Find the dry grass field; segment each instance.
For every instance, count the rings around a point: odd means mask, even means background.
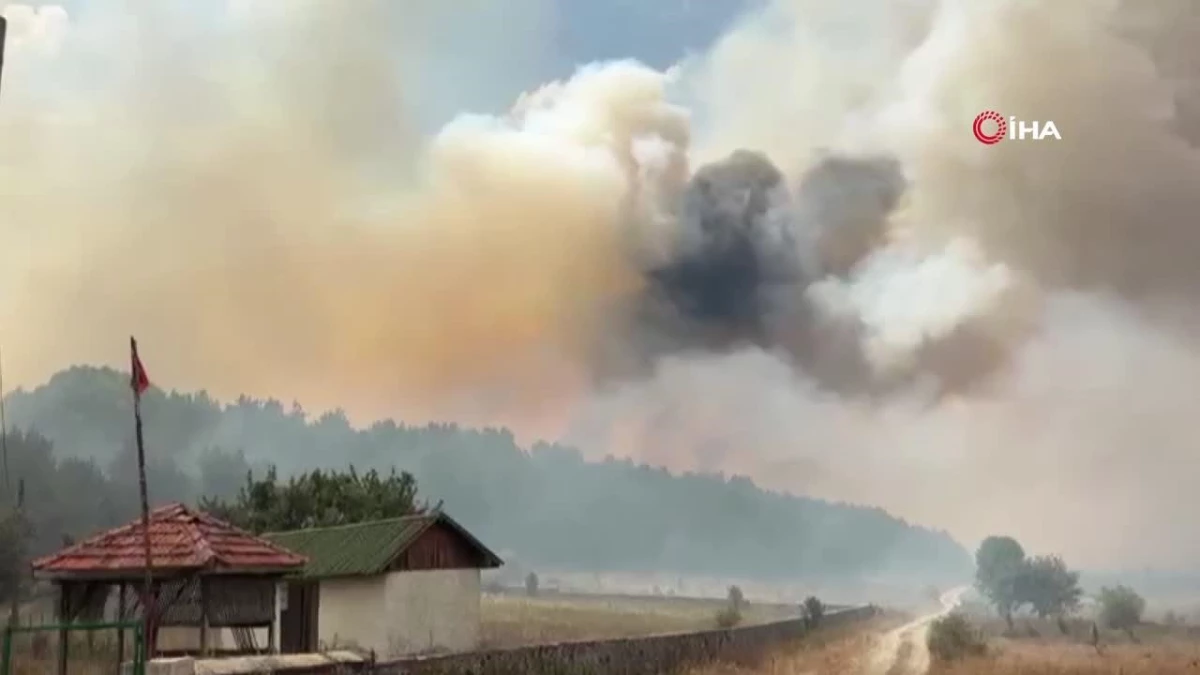
[[[1085,639],[1091,624],[1072,626],[1072,636],[1062,636],[1053,625],[1025,622],[1017,626],[1025,633],[1019,637],[1002,637],[1000,629],[993,625],[986,626],[990,652],[988,656],[946,664],[933,663],[927,675],[1175,675],[1200,674],[1200,637],[1193,631],[1148,625],[1136,631],[1137,644],[1121,633],[1105,633],[1099,653]],[[870,673],[867,657],[886,633],[905,621],[897,617],[881,617],[867,623],[830,631],[768,655],[758,667],[717,664],[691,670],[685,675],[920,675],[897,668],[887,673]]]
[[[1182,675],[1188,673],[1200,673],[1200,651],[1195,643],[1182,642],[1135,645],[1115,645],[1105,649],[1099,654],[1089,646],[1050,642],[1006,641],[994,644],[993,655],[945,666],[935,665],[929,675]]]
[[[988,641],[990,653],[986,656],[950,664],[934,665],[929,675],[1156,675],[1200,673],[1200,636],[1195,629],[1147,624],[1135,630],[1133,639],[1121,632],[1103,631],[1099,651],[1089,641],[1090,622],[1071,622],[1069,635],[1063,635],[1053,623],[1027,620],[1017,622],[1017,636],[1004,636],[1003,624],[995,621],[984,622],[981,626]]]
[[[483,596],[481,608],[483,640],[487,647],[505,647],[565,641],[615,638],[716,628],[716,613],[725,606],[724,601],[661,597],[611,596],[575,594],[549,594],[533,597],[512,593],[488,593]],[[750,604],[743,612],[743,625],[771,621],[795,615],[796,606]]]
[[[881,637],[907,620],[903,617],[885,615],[866,622],[820,632],[772,654],[766,655],[762,663],[754,667],[723,664],[714,664],[690,670],[687,675],[861,675],[866,664],[866,655],[870,653]]]

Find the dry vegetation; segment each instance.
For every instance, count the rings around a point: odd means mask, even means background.
[[[109,635],[109,631],[96,631],[90,641],[84,633],[76,633],[71,636],[68,672],[72,675],[109,675],[116,672],[118,662],[115,646],[115,637]],[[19,634],[14,640],[12,658],[12,675],[44,675],[57,672],[57,636],[52,633]],[[126,644],[126,659],[130,653],[132,642],[131,638]]]
[[[864,658],[882,635],[904,623],[904,618],[897,616],[882,616],[866,622],[821,631],[766,656],[762,662],[754,667],[725,664],[715,664],[689,670],[687,675],[859,675],[864,665]]]
[[[1134,630],[1134,640],[1121,631],[1103,631],[1099,651],[1089,643],[1090,622],[1070,622],[1070,635],[1063,635],[1052,621],[1018,620],[1016,627],[1018,635],[1005,636],[1002,622],[988,621],[982,626],[989,642],[989,654],[985,657],[934,666],[931,675],[1154,675],[1200,673],[1200,637],[1194,629],[1146,624]]]
[[[506,647],[564,641],[615,638],[716,628],[716,614],[727,605],[724,600],[702,600],[664,597],[596,596],[570,594],[549,594],[533,597],[521,595],[487,593],[481,601],[483,642],[487,647]],[[742,625],[771,621],[796,615],[798,607],[752,604],[742,608]]]

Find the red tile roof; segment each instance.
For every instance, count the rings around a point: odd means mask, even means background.
[[[150,514],[151,559],[153,570],[189,570],[279,572],[298,570],[307,562],[306,558],[206,514],[177,503],[155,509]],[[40,576],[86,576],[92,574],[110,577],[143,572],[145,559],[142,522],[140,518],[131,523],[86,539],[51,555],[32,561],[33,571]]]

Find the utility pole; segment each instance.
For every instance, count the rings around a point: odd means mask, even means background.
[[[7,27],[7,20],[4,16],[0,15],[0,82],[2,78],[4,59],[5,43]]]
[[[20,594],[25,551],[24,486],[23,478],[19,480],[15,501],[13,497],[7,441],[8,430],[5,407],[2,358],[0,358],[0,459],[3,463],[3,477],[5,492],[11,504],[7,525],[11,530],[12,544],[14,548],[12,555],[12,569],[8,571],[12,581],[9,618],[9,627],[16,627],[19,618]]]
[[[13,504],[13,509],[9,516],[15,550],[13,557],[11,600],[9,619],[10,628],[16,626],[19,616],[20,592],[22,565],[25,550],[24,541],[24,520],[23,516],[24,496],[24,485],[23,480],[18,483],[18,494]],[[11,501],[12,496],[7,441],[7,422],[5,414],[3,375],[2,370],[2,359],[0,359],[0,455],[2,455],[5,491]],[[2,81],[7,29],[7,19],[0,14],[0,83]]]

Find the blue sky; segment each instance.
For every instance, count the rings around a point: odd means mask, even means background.
[[[765,0],[579,0],[453,0],[445,6],[461,5],[464,10],[430,28],[437,33],[414,72],[398,72],[422,101],[415,111],[426,131],[434,131],[456,114],[463,111],[493,113],[506,109],[520,93],[550,81],[569,77],[579,65],[596,61],[633,58],[657,68],[665,68],[693,52],[705,51],[740,14]],[[23,5],[62,5],[76,18],[90,11],[107,12],[118,6],[110,0],[18,0]],[[195,15],[187,20],[204,23],[213,19],[210,9],[226,6],[221,0],[184,0],[174,5],[163,0],[156,6]],[[397,24],[398,48],[405,28]],[[396,22],[404,21],[405,10],[396,12]],[[0,8],[11,1],[0,0]]]
[[[590,62],[632,58],[657,68],[666,68],[690,53],[704,51],[748,8],[762,3],[755,0],[547,0],[529,0],[492,11],[476,19],[484,22],[495,21],[496,30],[471,30],[447,35],[448,41],[439,50],[437,67],[429,70],[450,88],[457,82],[472,83],[446,96],[434,97],[443,104],[422,111],[433,118],[426,121],[434,125],[464,109],[481,112],[497,112],[511,104],[516,95],[549,81],[569,77],[577,67]],[[514,45],[513,33],[536,35],[541,38]],[[480,78],[479,72],[497,76]]]

